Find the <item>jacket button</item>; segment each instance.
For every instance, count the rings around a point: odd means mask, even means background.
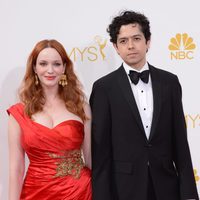
[[[152,144],[146,144],[145,147],[150,148],[152,147]]]

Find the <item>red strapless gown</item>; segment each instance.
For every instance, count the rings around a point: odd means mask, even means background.
[[[24,106],[19,103],[14,105],[8,109],[8,113],[12,114],[19,124],[22,130],[21,143],[30,161],[22,189],[20,200],[92,200],[91,185],[91,170],[84,166],[81,156],[80,148],[82,144],[84,135],[84,128],[81,122],[74,120],[67,120],[59,124],[55,127],[51,129],[46,127],[31,120],[28,116],[24,114]]]

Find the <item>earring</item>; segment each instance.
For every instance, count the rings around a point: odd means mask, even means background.
[[[36,73],[35,75],[35,85],[37,86],[39,83],[38,77]]]
[[[68,84],[67,80],[67,76],[64,74],[62,74],[60,79],[58,83],[60,84],[58,85],[62,85],[64,87]]]

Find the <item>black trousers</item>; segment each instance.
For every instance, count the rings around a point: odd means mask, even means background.
[[[151,174],[149,169],[148,172],[148,189],[147,196],[147,200],[157,200],[155,193],[155,189],[154,188],[152,179]]]

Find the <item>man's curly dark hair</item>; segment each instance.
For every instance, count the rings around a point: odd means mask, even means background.
[[[110,37],[110,41],[115,44],[117,43],[117,37],[119,33],[121,26],[131,24],[139,24],[146,40],[146,42],[150,40],[151,36],[150,27],[150,23],[147,17],[144,15],[140,13],[129,10],[124,10],[126,11],[122,11],[118,16],[114,17],[110,25],[108,26],[107,31],[109,33]]]

